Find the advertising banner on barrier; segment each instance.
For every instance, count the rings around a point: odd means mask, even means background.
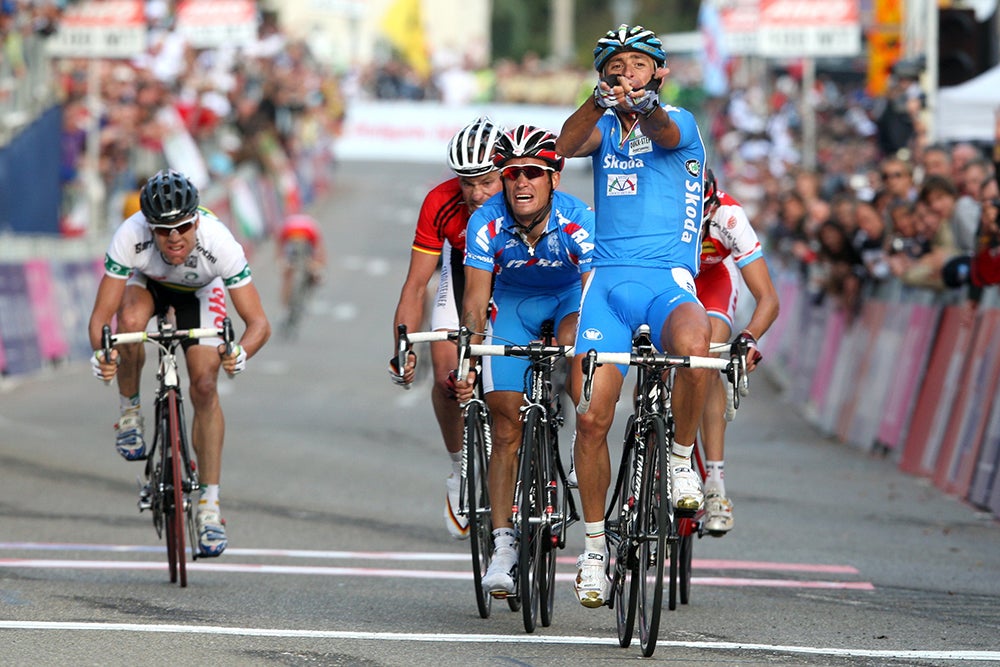
[[[51,361],[68,358],[68,349],[60,319],[52,272],[48,260],[42,259],[27,260],[24,266],[26,283],[29,299],[34,317],[34,322],[40,352],[44,360]]]
[[[966,371],[962,375],[955,402],[951,407],[951,415],[933,478],[935,485],[947,492],[963,497],[967,494],[981,446],[983,432],[993,401],[988,398],[995,396],[997,377],[1000,370],[1000,329],[997,325],[998,310],[983,311],[977,321],[971,348],[961,351],[967,360]]]
[[[0,265],[0,335],[5,353],[5,362],[4,373],[14,375],[40,370],[42,366],[42,359],[34,326],[34,322],[24,269],[22,264],[5,263]]]
[[[826,433],[832,432],[833,419],[830,414],[835,411],[829,406],[834,402],[830,400],[831,395],[837,396],[843,384],[843,376],[846,369],[844,363],[846,355],[840,354],[846,326],[846,319],[842,311],[834,310],[829,315],[822,339],[822,345],[817,355],[815,370],[812,375],[809,396],[810,403],[815,411],[819,426]]]
[[[927,381],[921,382],[919,394],[900,461],[900,469],[905,472],[929,477],[933,475],[965,361],[965,352],[971,343],[971,327],[962,311],[962,307],[951,306],[943,309],[941,319],[926,375]]]
[[[867,451],[874,448],[881,406],[889,386],[887,382],[879,383],[877,370],[886,360],[879,357],[878,343],[879,335],[883,328],[888,305],[882,301],[872,301],[865,304],[859,320],[856,325],[859,330],[858,343],[860,349],[854,353],[858,360],[856,373],[843,403],[836,430],[841,440]]]
[[[903,443],[928,361],[940,312],[938,307],[923,305],[895,303],[890,305],[890,312],[886,320],[883,338],[886,342],[893,376],[892,391],[887,392],[877,436],[878,445],[890,449],[900,449]]]
[[[526,123],[549,129],[558,133],[563,123],[576,109],[561,106],[500,104],[469,106],[451,106],[427,102],[373,102],[360,100],[351,103],[342,133],[336,142],[335,153],[339,160],[391,160],[399,162],[421,162],[439,164],[446,170],[446,147],[453,135],[460,129],[481,115],[489,116],[493,121],[506,127]],[[589,159],[567,159],[567,169],[589,165]]]
[[[55,263],[52,268],[54,274],[56,287],[56,300],[59,305],[60,323],[68,345],[70,357],[74,359],[89,359],[92,352],[88,332],[89,318],[103,270],[103,264],[92,260],[76,260]]]

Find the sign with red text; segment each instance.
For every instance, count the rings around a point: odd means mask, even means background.
[[[775,57],[847,57],[860,55],[862,50],[859,0],[760,0],[759,30],[757,46],[759,55]]]
[[[241,46],[253,43],[257,38],[257,19],[255,3],[250,0],[182,0],[177,7],[177,30],[184,35],[190,45],[195,48],[214,48],[222,46]]]
[[[130,58],[145,52],[147,32],[143,0],[109,0],[101,1],[91,0],[69,5],[60,20],[59,30],[48,41],[49,54],[58,57],[97,58]]]
[[[760,5],[760,0],[726,0],[718,5],[723,28],[725,50],[730,55],[756,55],[757,51]]]

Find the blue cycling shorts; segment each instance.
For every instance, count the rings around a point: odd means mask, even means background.
[[[581,287],[577,282],[573,287],[561,289],[559,293],[529,293],[506,290],[494,291],[493,301],[494,307],[486,341],[489,344],[511,344],[524,345],[540,339],[541,326],[545,320],[552,319],[557,333],[559,324],[565,317],[577,311],[580,305]],[[483,368],[483,388],[485,392],[498,391],[524,391],[529,364],[526,359],[496,356],[483,356],[482,360]]]
[[[600,266],[591,270],[583,296],[574,352],[578,355],[593,349],[599,352],[630,352],[634,332],[642,324],[649,324],[653,343],[658,350],[665,351],[661,335],[665,323],[675,308],[683,303],[699,303],[696,294],[694,280],[689,271],[682,268],[666,269],[618,266]],[[627,372],[627,366],[617,366],[624,377]]]

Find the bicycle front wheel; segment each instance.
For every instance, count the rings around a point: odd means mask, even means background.
[[[526,633],[534,632],[538,618],[541,594],[540,588],[543,533],[542,526],[542,509],[544,505],[544,483],[539,458],[539,452],[542,444],[538,439],[539,428],[545,426],[541,422],[540,409],[529,409],[525,414],[519,469],[516,524],[519,530],[519,589],[523,622]]]
[[[183,486],[185,474],[183,469],[184,463],[181,453],[181,429],[177,390],[169,389],[166,396],[167,414],[167,446],[164,451],[169,453],[168,459],[169,463],[165,468],[164,473],[169,476],[170,484],[165,505],[167,538],[168,560],[171,564],[171,582],[177,582],[182,588],[187,586],[186,570],[185,533],[187,527]]]
[[[464,499],[469,532],[475,593],[478,610],[481,618],[490,617],[492,598],[482,585],[482,580],[490,563],[492,552],[492,529],[488,488],[488,416],[481,403],[473,402],[466,408],[464,427],[463,448],[465,470]]]
[[[675,562],[668,550],[668,537],[671,527],[670,495],[668,486],[669,462],[666,450],[665,427],[662,417],[654,417],[649,420],[642,441],[645,456],[638,513],[640,543],[638,551],[637,576],[639,580],[638,611],[640,642],[644,657],[650,657],[655,650],[662,608],[663,579],[665,559],[671,557],[671,563]]]
[[[619,470],[611,505],[608,512],[608,536],[615,555],[613,587],[613,603],[615,610],[619,644],[623,648],[630,646],[633,635],[636,615],[638,586],[636,540],[633,532],[636,526],[636,499],[632,491],[635,462],[635,448],[634,417],[630,417]]]
[[[540,481],[541,491],[539,506],[542,521],[539,531],[538,561],[537,574],[539,586],[539,621],[544,628],[550,626],[553,618],[555,586],[556,553],[561,534],[565,535],[565,525],[567,514],[562,513],[558,530],[552,520],[553,513],[563,506],[559,498],[561,489],[557,481],[557,472],[553,453],[557,446],[554,435],[548,424],[542,421],[540,412],[536,412],[536,457],[539,467],[538,476]]]

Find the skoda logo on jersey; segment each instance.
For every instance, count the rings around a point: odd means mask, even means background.
[[[598,341],[603,340],[604,337],[602,332],[596,329],[592,328],[587,328],[582,334],[582,338],[586,340],[594,341]]]
[[[195,272],[186,272],[183,279],[187,282],[193,283],[198,280],[198,274]]]
[[[701,163],[697,160],[692,159],[685,162],[685,168],[690,175],[694,177],[700,177],[701,171]]]

